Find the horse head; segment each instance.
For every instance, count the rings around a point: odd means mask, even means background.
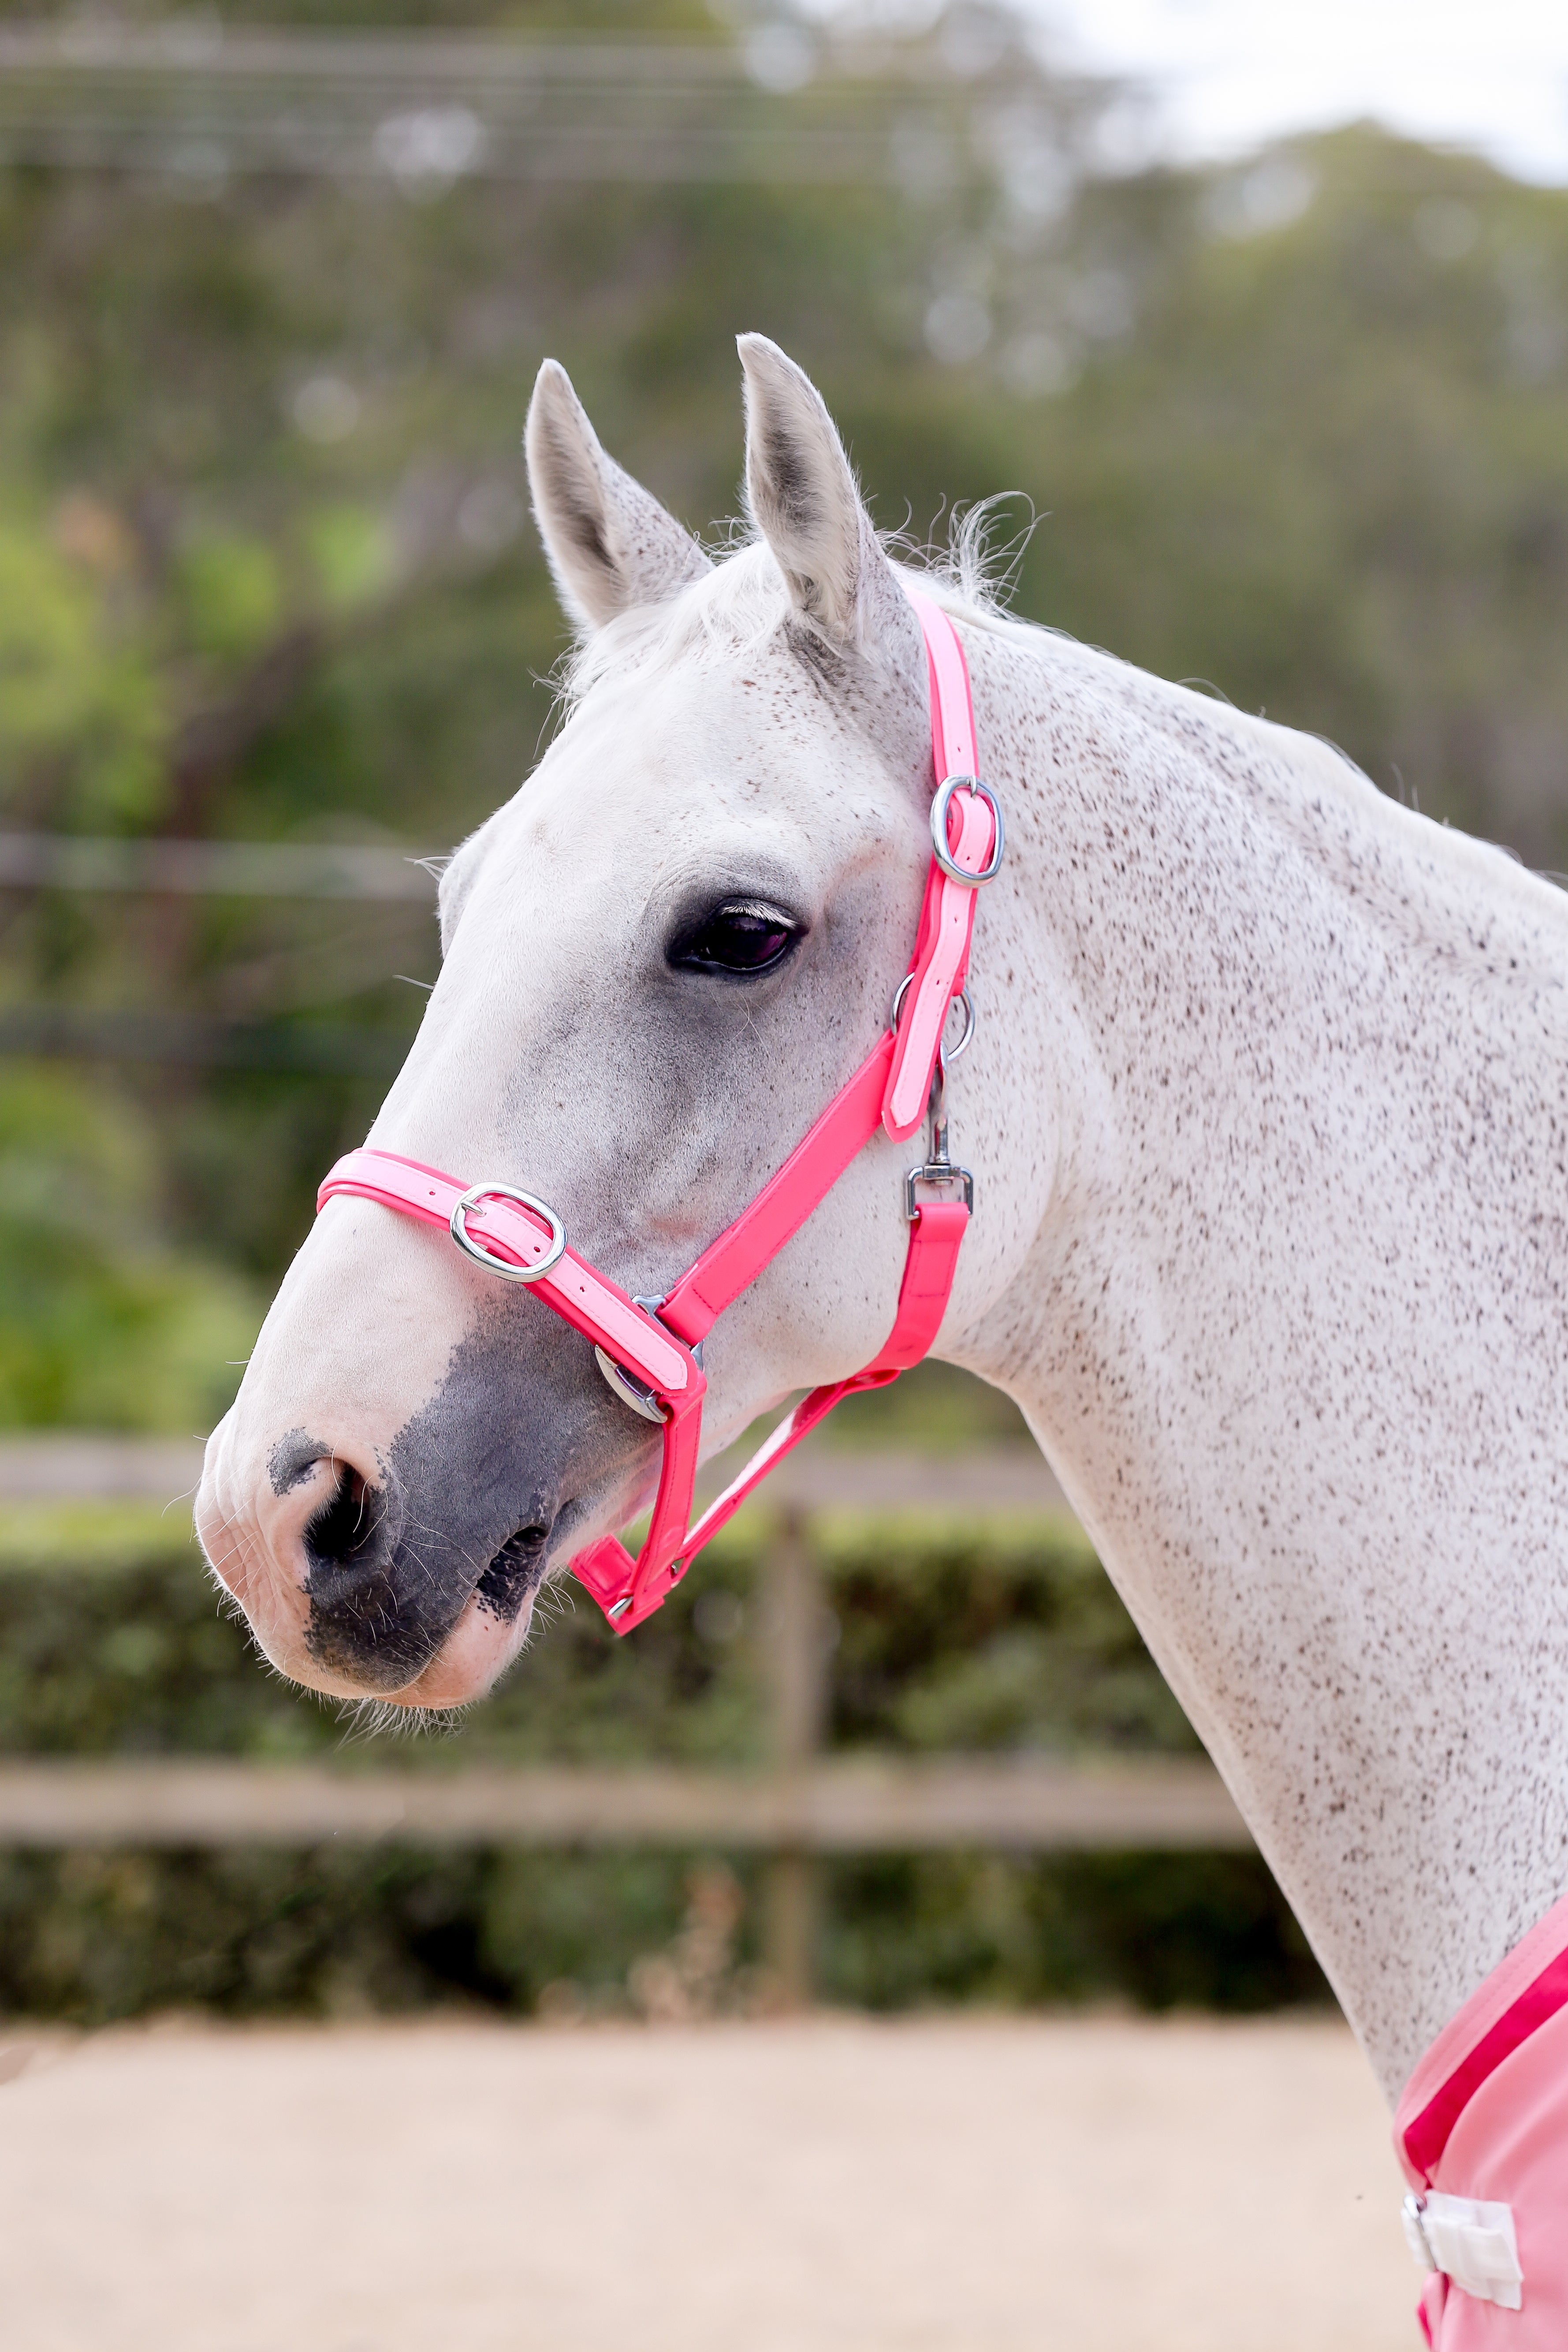
[[[525,436],[534,509],[563,601],[579,632],[563,724],[525,786],[457,851],[440,882],[442,968],[416,1042],[371,1131],[371,1146],[552,1202],[577,1249],[633,1296],[658,1295],[758,1192],[878,1036],[907,960],[931,854],[931,766],[925,643],[822,401],[803,373],[765,338],[743,337],[751,540],[719,562],[604,453],[562,369],[543,365]],[[627,1523],[651,1496],[660,1438],[601,1378],[591,1347],[524,1290],[494,1279],[446,1238],[364,1199],[329,1200],[279,1288],[232,1410],[210,1441],[196,1520],[206,1555],[275,1665],[323,1692],[444,1706],[482,1692],[521,1645],[542,1580],[595,1538]],[[879,1138],[713,1332],[707,1354],[709,1451],[791,1390],[839,1377],[867,1360],[887,1332],[907,1246],[901,1181],[910,1150]],[[998,1291],[996,1246],[970,1250],[948,1326],[959,1329]]]

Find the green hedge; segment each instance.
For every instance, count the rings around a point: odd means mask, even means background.
[[[473,1761],[669,1759],[744,1765],[765,1753],[758,1568],[768,1526],[749,1516],[657,1618],[623,1643],[585,1603],[563,1594],[502,1688],[448,1731],[391,1743],[272,1675],[214,1593],[183,1531],[134,1514],[14,1517],[0,1531],[0,1751],[15,1755],[223,1753],[274,1759],[331,1753],[344,1765],[448,1770]],[[659,1854],[437,1853],[333,1847],[310,1853],[24,1854],[0,1859],[0,2009],[93,2021],[175,2004],[232,2012],[402,2010],[457,1997],[527,2012],[542,2000],[623,2009],[700,1944],[716,1880],[710,1858]],[[831,1638],[829,1743],[838,1750],[1191,1750],[1194,1738],[1082,1537],[1071,1524],[1035,1519],[975,1530],[923,1515],[919,1520],[828,1519],[815,1531]],[[1020,2004],[1098,1998],[1249,2009],[1322,1996],[1321,1979],[1268,1872],[1253,1856],[1117,1854],[1024,1861],[961,1854],[849,1860],[825,1866],[819,1980],[826,1999],[884,2009],[936,2000]],[[723,1881],[721,1952],[693,1997],[699,2006],[743,2006],[766,1995],[755,1970],[761,1865],[747,1861]]]
[[[831,1746],[906,1750],[1192,1749],[1194,1736],[1075,1524],[1034,1517],[986,1526],[926,1513],[903,1518],[842,1514],[817,1523],[813,1537],[831,1619]],[[0,1531],[0,1753],[222,1753],[277,1758],[339,1751],[345,1761],[384,1762],[389,1742],[355,1740],[353,1713],[294,1689],[271,1674],[208,1580],[184,1528],[144,1513],[16,1513]],[[552,1594],[532,1643],[497,1692],[449,1728],[395,1743],[398,1762],[439,1770],[476,1760],[757,1762],[766,1750],[758,1652],[765,1636],[755,1577],[769,1523],[755,1510],[711,1547],[689,1581],[634,1637],[619,1642],[572,1584]]]
[[[523,2014],[553,1999],[615,2014],[637,2007],[637,1965],[678,1948],[711,1861],[658,1854],[595,1855],[331,1848],[303,1853],[243,1849],[216,1853],[29,1853],[0,1861],[0,2011],[92,2024],[173,2007],[242,2015],[280,2011],[337,2016],[468,2000]],[[1324,1998],[1322,1980],[1266,1869],[1251,1855],[1128,1855],[1024,1861],[949,1854],[832,1864],[825,1869],[818,1983],[825,2000],[883,2011],[935,2003],[978,2002],[1007,2007],[1118,1999],[1141,2006],[1256,2010]],[[715,2006],[749,2007],[766,1993],[755,1971],[760,1866],[736,1864],[742,1917]]]

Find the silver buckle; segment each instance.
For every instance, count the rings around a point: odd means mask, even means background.
[[[967,1213],[973,1214],[974,1180],[970,1171],[951,1161],[949,1151],[943,1059],[939,1053],[933,1075],[931,1105],[931,1155],[921,1167],[909,1171],[904,1180],[905,1220],[913,1223],[919,1213],[918,1189],[923,1185],[941,1192],[951,1188],[960,1188]]]
[[[647,1421],[661,1426],[668,1417],[667,1411],[653,1390],[637,1379],[613,1359],[601,1345],[595,1343],[594,1353],[599,1370],[611,1390],[632,1410]]]
[[[972,1041],[976,1024],[976,1016],[970,992],[967,986],[949,1000],[947,1013],[951,1013],[953,1004],[960,1005],[964,1017],[964,1025],[957,1043],[950,1048],[942,1046],[944,1063],[950,1066],[961,1059]],[[899,984],[892,1001],[888,1026],[890,1033],[897,1034],[904,999],[916,973],[907,972]],[[944,1034],[947,1014],[944,1014]]]
[[[923,1185],[937,1190],[961,1188],[965,1209],[972,1214],[973,1207],[974,1185],[971,1171],[948,1161],[932,1160],[907,1172],[904,1181],[905,1220],[913,1223],[918,1214],[921,1204],[917,1196],[918,1188]]]
[[[1004,856],[1005,831],[1001,808],[992,789],[975,777],[953,774],[942,780],[931,803],[931,828],[935,861],[945,875],[966,887],[976,887],[992,880],[998,872]],[[952,857],[947,843],[947,815],[952,793],[960,788],[980,796],[992,809],[994,828],[992,853],[984,868],[973,874],[959,866]]]
[[[546,1202],[525,1191],[501,1182],[483,1182],[468,1188],[453,1204],[448,1223],[451,1238],[464,1255],[485,1271],[505,1280],[527,1286],[539,1281],[553,1268],[566,1250],[566,1238],[563,1222]],[[543,1256],[531,1266],[516,1265],[498,1258],[470,1238],[467,1229],[468,1213],[480,1207],[486,1199],[506,1199],[521,1204],[545,1222],[551,1233]]]

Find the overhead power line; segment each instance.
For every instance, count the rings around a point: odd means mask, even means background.
[[[66,891],[400,901],[433,905],[437,886],[429,864],[399,850],[377,846],[79,836],[16,832],[0,834],[0,889],[58,889]]]
[[[816,41],[805,27],[773,23],[736,43],[578,38],[549,41],[401,33],[229,32],[213,24],[132,29],[90,26],[0,27],[0,161],[48,167],[149,170],[210,185],[247,172],[391,178],[411,194],[432,193],[470,175],[539,182],[787,182],[927,185],[1039,171],[1058,186],[1068,149],[1094,107],[1089,89],[1050,80],[1005,38],[958,59],[931,43]]]
[[[36,1004],[0,1009],[0,1056],[363,1078],[388,1082],[396,1073],[408,1051],[409,1036],[364,1025],[320,1023],[234,1023],[174,1013],[103,1010]]]
[[[373,901],[434,909],[437,858],[426,863],[392,847],[71,836],[18,832],[0,835],[0,891],[53,889],[71,892]],[[174,1011],[84,1007],[32,1003],[0,1009],[0,1055],[390,1079],[407,1051],[407,1034],[364,1025],[316,1022],[237,1022]]]

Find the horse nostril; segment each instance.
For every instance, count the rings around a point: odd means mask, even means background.
[[[309,1522],[303,1537],[307,1552],[313,1565],[342,1564],[351,1561],[374,1541],[384,1509],[385,1496],[351,1468],[341,1471],[334,1492]]]
[[[535,1519],[518,1528],[489,1561],[475,1590],[480,1605],[509,1622],[515,1619],[542,1574],[544,1550],[554,1522]]]

